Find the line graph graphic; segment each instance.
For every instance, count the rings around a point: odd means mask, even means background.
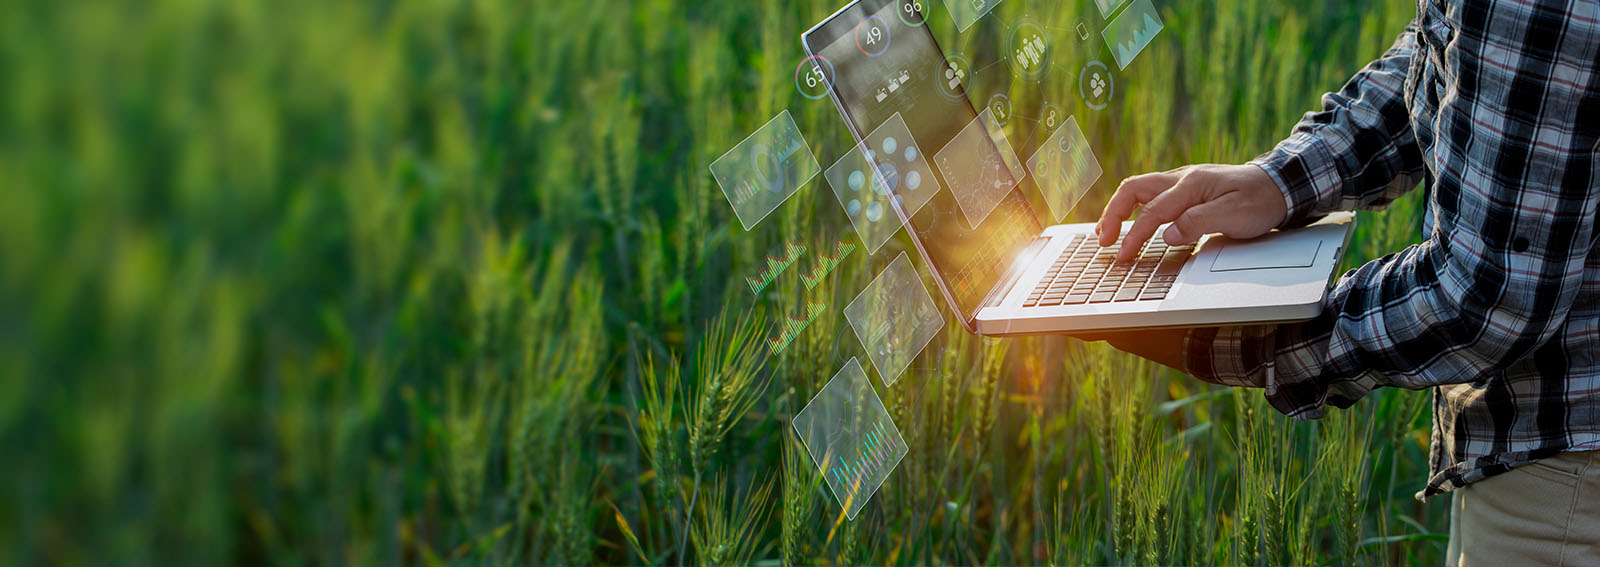
[[[807,290],[811,290],[841,262],[843,258],[853,252],[855,245],[843,240],[838,240],[832,255],[823,254],[819,251],[818,260],[811,270],[800,275],[801,279]]]
[[[770,353],[775,357],[788,347],[798,335],[818,316],[827,308],[826,304],[815,302],[808,302],[805,314],[800,317],[790,315],[785,317],[780,323],[778,336],[766,338]]]
[[[777,259],[770,255],[766,256],[766,266],[753,276],[744,276],[753,294],[758,295],[780,274],[794,263],[806,250],[806,246],[800,243],[788,242],[785,247],[785,254]]]
[[[1103,37],[1112,50],[1120,69],[1125,69],[1148,44],[1157,35],[1164,29],[1164,25],[1150,0],[1136,0],[1112,20],[1102,32]]]

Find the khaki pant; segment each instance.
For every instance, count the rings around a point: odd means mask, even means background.
[[[1525,565],[1600,566],[1600,450],[1563,453],[1463,487],[1453,491],[1450,538],[1446,562],[1447,566],[1477,566],[1509,567]]]

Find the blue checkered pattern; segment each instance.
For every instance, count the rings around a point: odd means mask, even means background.
[[[1300,324],[1194,330],[1184,342],[1189,372],[1220,384],[1263,387],[1270,405],[1292,417],[1317,418],[1326,404],[1345,408],[1376,387],[1434,389],[1431,477],[1418,498],[1426,498],[1562,451],[1600,448],[1600,249],[1594,224],[1600,201],[1600,6],[1596,0],[1420,0],[1417,17],[1386,53],[1354,76],[1340,92],[1324,95],[1322,110],[1306,114],[1288,139],[1254,162],[1281,186],[1290,212],[1284,226],[1300,225],[1330,211],[1381,207],[1420,184],[1427,193],[1424,241],[1344,274],[1330,293],[1319,318]]]

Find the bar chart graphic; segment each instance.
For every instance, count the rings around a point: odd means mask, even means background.
[[[807,290],[811,290],[819,283],[847,256],[855,249],[855,245],[841,239],[836,244],[831,255],[819,253],[817,262],[809,271],[801,274],[801,279]]]
[[[903,451],[904,447],[896,436],[891,437],[881,420],[867,428],[860,443],[853,454],[842,455],[831,464],[829,474],[838,482],[853,492],[858,492],[861,487],[885,467],[893,466],[897,459],[897,451]]]
[[[780,257],[766,256],[766,266],[753,276],[744,276],[753,294],[758,295],[785,270],[789,267],[807,250],[803,244],[792,242],[786,243],[784,254]]]
[[[908,447],[857,359],[852,358],[822,388],[793,419],[792,425],[837,501],[852,521],[907,454]]]

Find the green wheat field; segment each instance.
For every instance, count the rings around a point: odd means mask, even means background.
[[[947,325],[892,388],[868,373],[911,450],[854,520],[847,521],[789,426],[792,417],[849,358],[868,359],[840,310],[909,243],[902,234],[874,256],[857,249],[816,289],[806,290],[793,268],[757,297],[742,280],[789,240],[820,251],[856,236],[820,174],[753,230],[743,230],[706,166],[778,112],[790,110],[824,168],[853,144],[831,102],[805,100],[794,87],[800,33],[835,10],[836,4],[772,0],[670,1],[426,0],[387,2],[145,0],[16,1],[0,20],[0,455],[0,564],[426,564],[992,565],[1055,564],[1429,565],[1440,562],[1449,528],[1446,502],[1413,500],[1425,480],[1429,392],[1383,391],[1317,422],[1292,422],[1270,410],[1258,392],[1214,387],[1104,347],[1058,336],[987,340],[962,331],[939,300]],[[1066,221],[1093,219],[1121,177],[1196,162],[1240,162],[1263,152],[1405,27],[1415,7],[1394,1],[1155,0],[1167,28],[1117,79],[1115,103],[1100,112],[1083,107],[1074,73],[1052,73],[1040,85],[1013,84],[1004,70],[974,82],[975,94],[1009,89],[1019,110],[1049,99],[1082,122],[1107,172]],[[1000,44],[1004,24],[1029,14],[1052,30],[1064,68],[1109,55],[1100,41],[1078,42],[1075,22],[1104,23],[1091,1],[1008,0],[959,36],[942,4],[932,3],[928,21],[942,41],[981,56]],[[1418,240],[1422,199],[1417,193],[1381,212],[1361,212],[1349,267]],[[777,357],[764,344],[775,322],[810,300],[830,307]],[[1020,118],[1010,135],[1034,134]]]

